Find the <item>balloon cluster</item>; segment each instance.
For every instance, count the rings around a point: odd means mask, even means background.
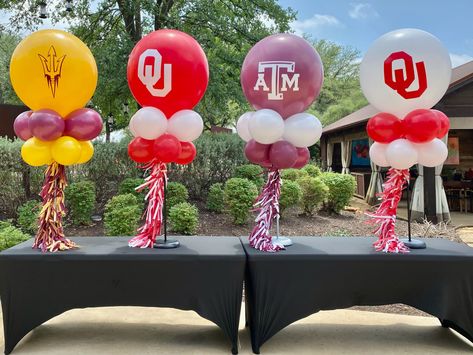
[[[96,111],[85,108],[74,111],[63,119],[57,112],[47,109],[23,112],[14,120],[14,130],[16,135],[26,142],[22,145],[21,152],[21,156],[26,163],[32,166],[50,165],[54,162],[65,166],[75,164],[80,164],[85,163],[92,158],[94,151],[93,145],[90,141],[98,136],[102,130],[102,118]]]

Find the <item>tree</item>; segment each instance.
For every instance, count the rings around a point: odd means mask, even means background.
[[[18,98],[13,90],[10,82],[9,69],[10,59],[13,52],[15,48],[20,41],[20,38],[17,36],[4,31],[0,31],[0,104],[6,104],[4,103],[15,104],[21,104],[21,102]]]

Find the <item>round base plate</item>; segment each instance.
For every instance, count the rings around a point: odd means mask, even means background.
[[[272,239],[272,243],[275,245],[281,245],[285,247],[290,246],[294,243],[292,241],[290,238],[279,236],[281,237],[273,237]]]
[[[180,242],[176,240],[167,240],[166,242],[163,240],[158,240],[154,243],[153,247],[155,248],[164,249],[169,249],[176,248],[180,246]]]
[[[406,246],[412,249],[424,249],[426,248],[426,244],[424,241],[416,239],[411,239],[411,241],[409,241],[409,239],[405,238],[407,239],[400,239]]]

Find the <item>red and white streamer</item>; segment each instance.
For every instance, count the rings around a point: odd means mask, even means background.
[[[273,170],[268,173],[268,179],[254,205],[254,211],[259,211],[258,215],[255,220],[256,224],[249,237],[250,245],[254,248],[262,251],[271,252],[275,252],[285,248],[282,246],[273,244],[270,232],[273,220],[279,216],[279,200],[281,188],[281,179],[279,170]]]
[[[163,210],[164,196],[165,180],[167,183],[167,174],[166,165],[161,162],[154,161],[142,167],[146,170],[150,171],[150,175],[146,178],[144,183],[136,188],[136,191],[141,191],[146,188],[150,189],[144,199],[149,202],[145,213],[146,217],[144,225],[137,230],[139,234],[129,241],[129,247],[152,248],[155,242],[157,237],[161,232],[161,227],[163,219]]]
[[[378,239],[373,245],[376,251],[381,251],[387,253],[408,253],[409,249],[398,237],[395,232],[395,227],[397,208],[401,198],[404,187],[409,181],[409,169],[403,169],[403,170],[391,168],[387,174],[387,179],[383,185],[384,191],[380,194],[382,201],[375,213],[371,214],[367,213],[367,215],[373,218],[373,223],[379,224],[378,228],[374,232]]]

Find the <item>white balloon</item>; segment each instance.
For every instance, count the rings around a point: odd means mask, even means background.
[[[363,92],[368,101],[380,111],[392,113],[402,119],[406,114],[415,109],[422,108],[431,108],[442,98],[449,86],[451,77],[451,62],[448,50],[443,45],[436,37],[429,33],[418,29],[400,29],[388,33],[377,39],[368,50],[360,65],[360,83]],[[387,67],[386,79],[384,73],[385,63]],[[423,77],[426,85],[421,85]],[[408,75],[409,71],[412,75],[409,79]],[[423,68],[425,68],[425,77],[423,73]],[[393,68],[389,68],[391,62]],[[395,72],[399,72],[397,78]]]
[[[322,132],[322,125],[319,120],[315,116],[308,113],[298,113],[287,118],[285,121],[284,136],[283,134],[284,139],[288,141],[297,147],[308,147],[316,143],[320,139]]]
[[[240,138],[246,142],[247,142],[253,138],[249,132],[248,123],[252,116],[253,116],[254,112],[247,112],[240,116],[240,117],[237,122],[236,129],[238,134]]]
[[[196,111],[186,109],[179,111],[172,115],[168,123],[168,128],[167,132],[173,135],[181,141],[184,142],[190,142],[198,138],[202,134],[204,126],[203,121],[200,115]]]
[[[381,167],[389,167],[390,163],[386,160],[386,151],[388,144],[384,144],[376,142],[375,142],[370,146],[369,153],[370,159],[377,165]]]
[[[273,110],[269,109],[263,109],[256,111],[248,122],[249,131],[254,140],[262,144],[271,144],[279,140],[283,136],[284,132],[284,121],[280,114]]]
[[[424,166],[429,167],[435,167],[444,163],[448,156],[448,148],[442,140],[436,138],[431,141],[426,143],[419,144],[415,144],[418,154],[418,163]]]
[[[407,169],[417,163],[418,157],[417,150],[413,143],[412,143],[406,139],[397,139],[390,143],[386,149],[386,159],[390,166],[397,169]]]
[[[156,108],[152,107],[143,107],[135,113],[131,119],[129,124],[130,130],[135,137],[141,137],[145,139],[152,140],[157,138],[165,132],[167,128],[168,123],[166,117],[163,112]]]

